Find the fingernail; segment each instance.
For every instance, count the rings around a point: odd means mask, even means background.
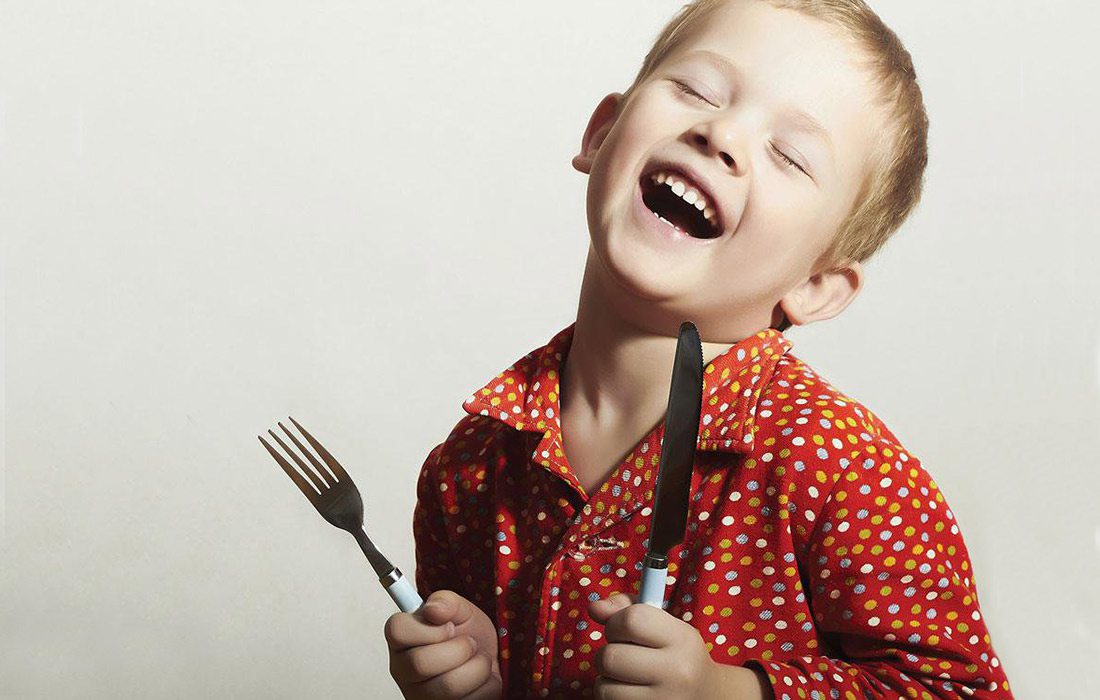
[[[423,609],[426,610],[433,607],[437,609],[442,609],[443,606],[437,602],[433,601],[425,604]]]
[[[448,639],[454,636],[455,628],[453,621],[448,621],[445,626]]]

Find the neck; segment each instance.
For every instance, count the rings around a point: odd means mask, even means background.
[[[610,283],[595,269],[598,264],[590,250],[583,279],[573,338],[561,372],[561,411],[594,427],[598,431],[626,431],[630,434],[638,433],[659,421],[666,411],[678,332],[682,318],[670,318],[657,329],[633,320],[645,314],[623,312],[608,301],[622,294],[621,290],[604,288]],[[703,342],[704,365],[730,348],[732,344]],[[642,301],[648,305],[652,317],[652,302]]]

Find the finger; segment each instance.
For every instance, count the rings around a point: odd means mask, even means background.
[[[639,602],[639,595],[616,591],[609,596],[609,599],[613,599],[622,600],[627,605]]]
[[[387,642],[391,651],[401,651],[408,648],[441,642],[451,638],[454,634],[454,624],[449,622],[439,625],[428,623],[422,620],[412,613],[399,612],[391,615],[385,623],[384,631]]]
[[[653,690],[651,686],[626,683],[612,679],[598,676],[594,686],[593,696],[598,700],[647,700],[653,696]]]
[[[663,610],[646,604],[632,604],[611,615],[605,624],[605,637],[608,643],[617,642],[627,642],[655,648],[668,646],[675,640],[678,620]]]
[[[429,595],[419,612],[426,622],[437,624],[443,624],[449,620],[458,626],[466,622],[474,615],[477,610],[476,606],[468,600],[452,590],[438,590]]]
[[[457,668],[470,659],[477,651],[477,643],[469,635],[462,635],[442,642],[413,647],[402,651],[392,653],[390,657],[390,673],[399,684],[409,684],[420,683]]]
[[[657,685],[667,674],[667,662],[659,650],[634,644],[624,643],[610,643],[596,650],[595,665],[599,675],[620,682],[643,685]]]
[[[482,653],[478,653],[458,667],[420,683],[410,685],[409,688],[427,697],[434,698],[451,698],[462,697],[481,687],[489,678],[491,674],[491,663],[488,656]]]
[[[502,697],[502,678],[498,675],[491,675],[487,681],[469,694],[461,698],[461,700],[500,700]]]

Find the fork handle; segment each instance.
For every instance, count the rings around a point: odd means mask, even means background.
[[[395,566],[390,572],[380,577],[379,581],[383,586],[402,612],[414,612],[423,604],[423,600],[407,577]]]

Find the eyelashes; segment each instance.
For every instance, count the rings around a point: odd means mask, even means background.
[[[712,104],[704,98],[702,96],[687,85],[679,81],[673,81],[674,84],[679,92],[690,96],[708,104]]]
[[[709,101],[686,84],[675,80],[673,82],[678,92],[688,96],[693,99],[704,103],[713,106]],[[784,162],[784,167],[796,169],[804,174],[808,175],[804,169],[773,145],[771,150]]]
[[[799,165],[784,154],[772,145],[772,150],[790,167],[795,168],[804,173],[805,172]]]

